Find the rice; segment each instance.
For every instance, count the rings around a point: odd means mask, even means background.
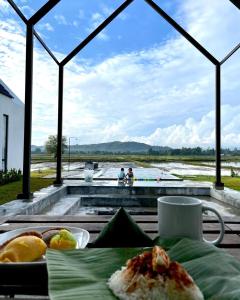
[[[174,261],[171,262],[165,250],[158,246],[155,246],[151,252],[145,252],[128,260],[123,267],[112,274],[107,283],[108,286],[112,291],[115,296],[122,300],[204,300],[203,294],[195,283],[193,279],[184,268],[182,265]]]
[[[165,282],[158,277],[157,279],[150,279],[140,274],[131,281],[127,275],[126,277],[126,267],[122,267],[122,269],[115,272],[109,279],[107,283],[108,286],[112,291],[115,296],[121,300],[204,300],[202,293],[196,285],[192,285],[189,287],[180,291],[176,286],[176,282],[170,279],[166,278]]]
[[[114,273],[112,275],[108,280],[107,284],[114,294],[117,297],[122,300],[168,300],[166,292],[163,285],[162,286],[158,280],[151,279],[151,282],[144,277],[143,275],[139,275],[136,281],[135,280],[136,288],[131,293],[127,291],[129,287],[129,282],[126,278],[125,273],[126,267],[122,267],[122,269],[118,270]]]

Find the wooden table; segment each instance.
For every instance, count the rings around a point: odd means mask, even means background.
[[[90,234],[90,243],[94,240],[102,229],[105,226],[112,216],[106,215],[70,216],[71,215],[61,216],[33,215],[20,215],[22,216],[6,217],[1,219],[0,224],[0,233],[1,233],[20,228],[25,228],[35,226],[42,226],[47,225],[55,227],[60,226],[71,226],[86,229]],[[0,285],[0,294],[19,294],[27,291],[30,294],[37,294],[42,295],[47,294],[47,277],[46,266],[39,269],[33,268],[29,274],[24,277],[22,270],[19,270],[14,273],[16,278],[15,282],[15,286],[11,287],[7,286],[8,275],[12,281],[12,273],[7,274],[5,270],[4,275],[6,280],[5,285],[2,282],[2,278],[3,274],[0,273],[1,280]],[[235,217],[233,218],[225,217],[225,235],[223,240],[219,247],[223,249],[235,257],[235,258],[240,260],[240,218]],[[132,215],[133,218],[138,224],[151,238],[155,238],[157,235],[157,215]],[[216,238],[219,232],[219,225],[216,219],[208,217],[203,220],[204,237],[210,240],[212,240]],[[34,282],[27,286],[27,284],[32,280]],[[21,287],[16,285],[21,282]]]

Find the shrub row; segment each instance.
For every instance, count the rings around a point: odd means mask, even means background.
[[[17,170],[13,168],[14,169],[7,170],[6,172],[1,170],[0,171],[0,185],[2,185],[12,182],[17,181],[21,179],[21,169]]]

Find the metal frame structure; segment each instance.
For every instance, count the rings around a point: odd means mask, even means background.
[[[26,19],[20,10],[12,0],[7,0],[12,7],[26,25],[26,50],[25,73],[25,106],[24,129],[24,154],[23,161],[24,159],[23,168],[23,178],[22,193],[18,195],[18,199],[31,199],[32,195],[30,191],[30,178],[31,156],[31,144],[32,122],[32,98],[33,76],[33,40],[34,26],[61,0],[50,0],[37,11],[30,19]]]
[[[211,62],[214,64],[215,68],[215,127],[215,134],[216,140],[215,138],[216,166],[216,174],[215,189],[223,189],[224,185],[221,181],[221,65],[240,48],[240,43],[221,61],[219,61],[211,54],[200,44],[190,35],[178,24],[158,6],[154,1],[150,0],[144,0],[160,15],[172,26],[183,36],[197,49]]]
[[[57,168],[55,184],[60,186],[62,183],[61,171],[62,159],[62,132],[63,110],[64,70],[65,65],[85,47],[107,26],[123,11],[135,0],[126,0],[86,38],[60,62],[56,58],[34,29],[34,25],[54,7],[61,0],[50,0],[41,8],[28,20],[25,17],[13,1],[14,0],[7,0],[12,7],[26,25],[27,29],[26,40],[26,59],[25,82],[25,114],[24,137],[24,153],[23,176],[23,187],[22,194],[18,195],[18,198],[25,199],[31,199],[32,195],[30,192],[30,169],[31,147],[32,108],[33,57],[33,34],[38,40],[52,58],[57,64],[59,68],[58,93],[58,119],[57,142]],[[152,0],[144,0],[150,6],[199,51],[215,66],[215,104],[216,110],[215,119],[216,133],[215,137],[216,141],[216,174],[215,189],[223,189],[224,185],[221,181],[221,65],[227,61],[240,47],[240,43],[220,62],[189,34],[186,31]],[[240,8],[238,0],[230,0],[236,7]]]
[[[58,107],[58,133],[57,156],[57,174],[56,179],[54,183],[57,185],[61,185],[62,183],[61,171],[62,159],[62,127],[63,113],[62,115],[63,107],[63,79],[64,66],[86,46],[107,26],[130,4],[135,0],[126,0],[123,4],[118,7],[109,17],[105,20],[86,38],[71,52],[63,59],[59,65],[59,84]]]
[[[9,115],[5,114],[3,114],[3,118],[4,126],[3,124],[4,129],[4,133],[3,150],[2,164],[4,172],[7,172],[8,166],[8,142],[9,124]]]
[[[234,5],[240,9],[240,1],[238,0],[230,0]]]

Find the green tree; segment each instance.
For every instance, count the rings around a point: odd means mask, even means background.
[[[48,139],[45,144],[45,146],[47,153],[52,154],[53,154],[56,159],[57,155],[57,136],[55,135],[50,135],[48,138]],[[62,154],[67,148],[67,139],[64,135],[62,138]]]
[[[39,154],[41,153],[41,148],[37,147],[35,150],[34,152],[33,150],[34,153]]]

